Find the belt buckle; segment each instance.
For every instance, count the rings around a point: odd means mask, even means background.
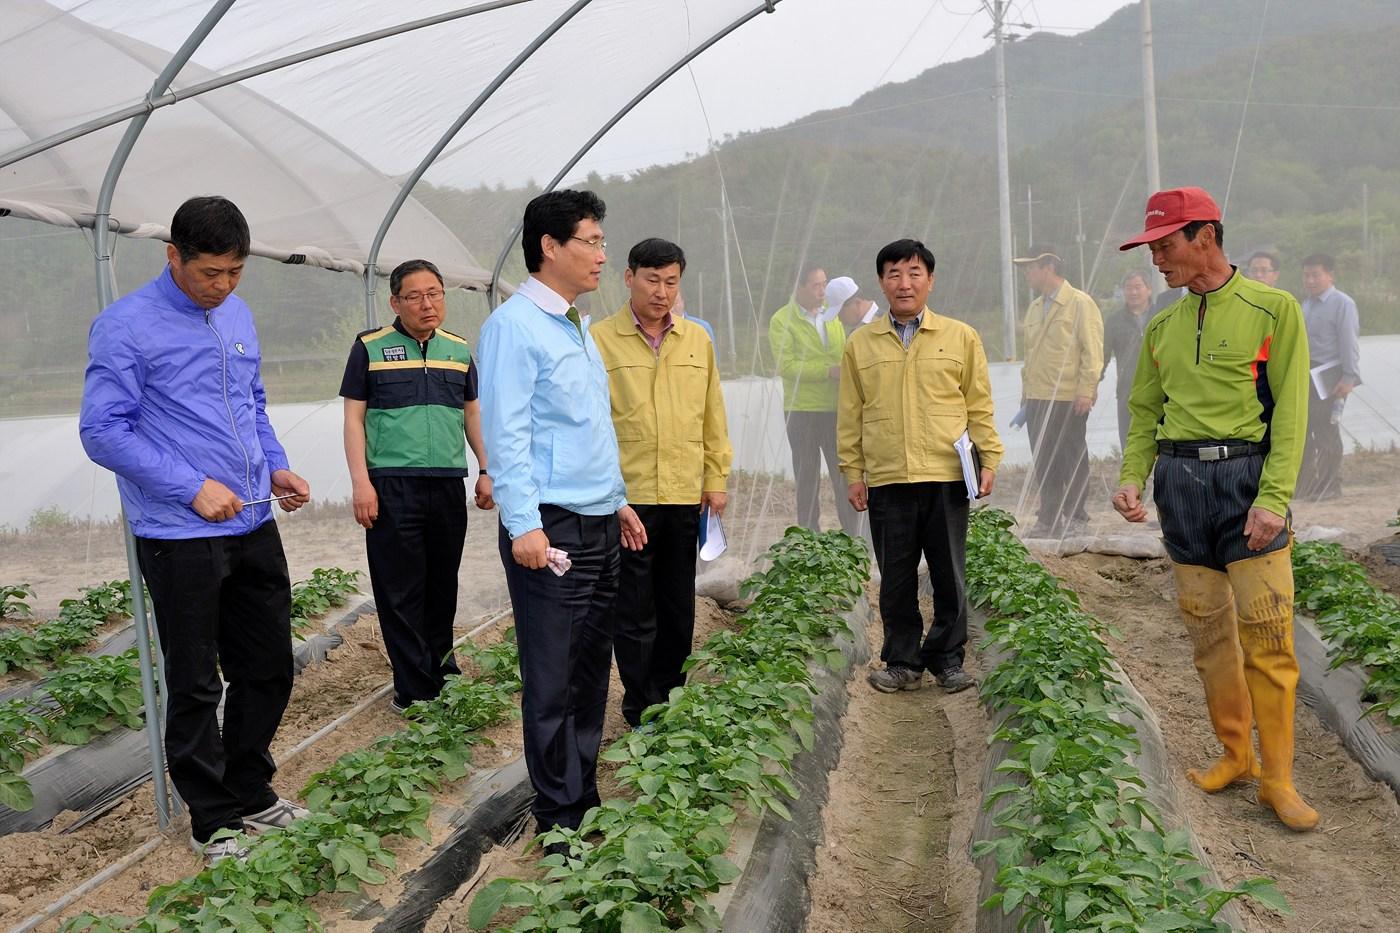
[[[1229,450],[1227,446],[1223,445],[1215,445],[1217,446],[1203,447],[1198,449],[1197,454],[1200,461],[1215,461],[1228,459],[1229,455]]]

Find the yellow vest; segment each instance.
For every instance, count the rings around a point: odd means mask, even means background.
[[[953,444],[965,429],[980,451],[982,467],[995,471],[1005,451],[994,426],[991,386],[985,353],[976,330],[965,323],[926,310],[906,351],[887,314],[855,330],[848,338],[842,360],[837,433],[840,467],[848,482],[864,481],[871,485],[962,480],[961,466]]]
[[[720,380],[711,339],[698,324],[679,318],[662,340],[659,357],[636,325],[629,303],[590,330],[608,372],[612,415],[620,451],[621,468],[630,504],[699,504],[702,492],[725,492],[732,456]]]

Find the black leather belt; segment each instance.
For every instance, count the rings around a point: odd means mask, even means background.
[[[1209,461],[1216,461],[1255,455],[1268,454],[1269,444],[1238,441],[1190,441],[1186,442],[1159,440],[1157,444],[1159,455]]]

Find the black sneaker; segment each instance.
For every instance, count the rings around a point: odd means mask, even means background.
[[[917,671],[907,667],[894,665],[870,672],[867,679],[871,686],[882,692],[889,693],[894,693],[902,690],[911,691],[920,689],[922,685],[922,671]]]
[[[946,693],[953,694],[977,685],[975,679],[960,667],[953,667],[935,674],[935,680]]]

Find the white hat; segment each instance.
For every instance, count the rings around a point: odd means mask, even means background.
[[[825,310],[822,316],[822,320],[830,320],[836,316],[845,302],[858,293],[858,286],[851,277],[843,276],[831,279],[826,286],[825,295]]]

